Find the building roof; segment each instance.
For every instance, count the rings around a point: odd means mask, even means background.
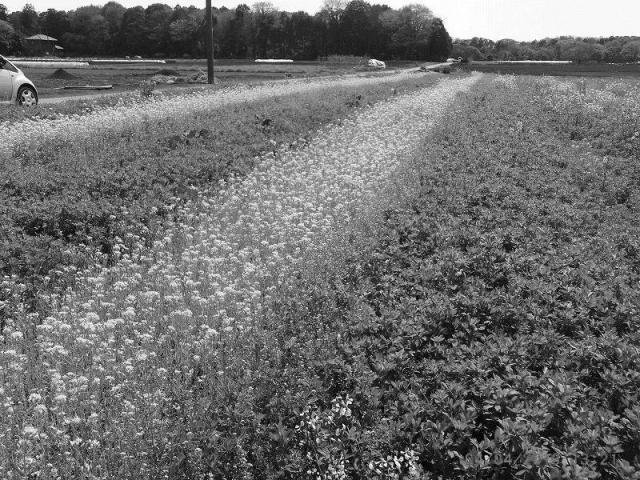
[[[48,41],[52,41],[54,42],[58,40],[54,38],[43,34],[37,34],[30,37],[24,39],[27,40],[31,40]]]

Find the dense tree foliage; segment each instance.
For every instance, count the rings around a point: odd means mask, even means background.
[[[472,60],[566,60],[580,63],[589,62],[599,62],[620,63],[640,61],[640,37],[625,37],[585,38],[564,36],[557,38],[549,38],[527,42],[520,42],[510,39],[503,39],[496,42],[488,39],[475,37],[469,40],[455,40],[452,55],[456,57],[460,56]]]
[[[250,6],[241,3],[234,9],[214,8],[214,48],[216,57],[229,58],[284,57],[296,59],[313,59],[335,54],[423,60],[442,60],[450,54],[452,43],[442,21],[423,5],[413,4],[396,10],[384,5],[372,5],[363,0],[352,0],[348,3],[337,0],[326,0],[323,9],[314,16],[302,11],[291,13],[278,10],[268,1],[260,1]],[[172,7],[158,3],[149,6],[126,8],[117,2],[111,1],[103,6],[87,6],[69,11],[51,9],[38,13],[29,3],[20,11],[9,13],[0,3],[0,53],[25,53],[23,38],[39,33],[43,33],[58,39],[68,55],[108,55],[181,56],[204,56],[204,10],[194,7]]]
[[[452,56],[476,60],[569,60],[577,62],[640,62],[640,37],[577,38],[568,36],[523,42],[510,39],[492,40],[477,37],[453,42],[442,21],[423,5],[411,4],[399,9],[360,0],[325,0],[323,8],[313,16],[303,11],[291,13],[277,10],[269,1],[259,1],[251,6],[242,3],[235,8],[214,8],[214,48],[216,57],[227,58],[285,57],[301,60],[336,55],[356,55],[390,59],[440,60]],[[24,38],[37,33],[44,33],[57,39],[68,55],[87,55],[110,56],[137,55],[164,57],[204,57],[204,10],[193,6],[175,8],[159,3],[148,6],[127,8],[113,0],[102,6],[87,6],[69,11],[50,9],[38,13],[31,4],[26,4],[21,11],[10,12],[0,3],[0,53],[11,54],[26,53]]]

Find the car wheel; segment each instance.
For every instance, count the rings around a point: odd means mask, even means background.
[[[18,92],[17,99],[17,103],[21,106],[29,107],[34,106],[38,103],[36,91],[32,87],[28,86],[22,86]]]

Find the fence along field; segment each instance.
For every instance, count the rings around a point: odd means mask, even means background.
[[[638,182],[638,82],[626,79],[576,80],[484,75],[445,81],[424,89],[412,89],[296,142],[293,148],[275,148],[240,177],[230,176],[220,190],[192,189],[191,201],[173,207],[158,241],[146,246],[137,233],[126,234],[113,245],[114,267],[81,274],[78,283],[43,320],[24,310],[16,310],[4,330],[3,391],[2,467],[12,479],[38,472],[41,478],[438,478],[636,478],[640,469],[639,353]],[[172,152],[185,153],[191,145],[179,143]]]

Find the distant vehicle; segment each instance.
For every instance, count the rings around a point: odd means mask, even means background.
[[[371,67],[384,69],[386,66],[385,62],[375,59],[370,59],[368,62],[368,66]]]
[[[0,54],[0,103],[16,103],[21,106],[35,106],[38,102],[38,95],[35,85],[25,76],[23,72]]]

